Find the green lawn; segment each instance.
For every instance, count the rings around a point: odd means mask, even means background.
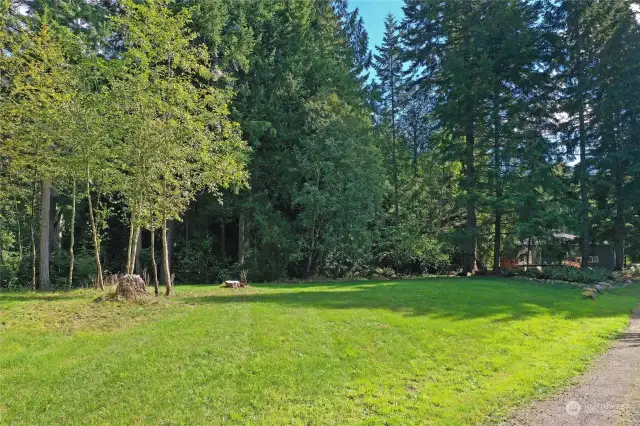
[[[629,311],[636,305],[637,288],[618,289],[594,301],[583,300],[575,288],[499,279],[468,278],[433,278],[393,282],[364,282],[281,285],[255,285],[247,289],[234,290],[208,286],[178,286],[175,297],[145,306],[110,302],[94,303],[96,292],[78,291],[63,293],[0,293],[0,423],[5,424],[223,424],[495,424],[517,407],[569,383],[627,325]]]

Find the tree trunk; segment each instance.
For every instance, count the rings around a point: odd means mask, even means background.
[[[169,265],[169,270],[171,269],[172,247],[173,236],[175,231],[175,220],[166,220],[166,234],[167,246]],[[165,271],[164,267],[160,268],[159,279],[160,283],[166,282]]]
[[[162,254],[163,260],[164,282],[166,289],[165,295],[167,296],[171,295],[172,284],[171,279],[169,259],[168,239],[167,234],[167,223],[166,216],[163,215],[162,224]]]
[[[20,206],[19,202],[15,201],[16,213],[17,235],[17,239],[19,254],[19,260],[21,264],[23,257],[23,246],[21,230],[21,223],[20,216],[21,218]]]
[[[497,205],[495,206],[494,213],[495,217],[494,230],[494,249],[493,268],[494,273],[499,270],[500,266],[501,248],[501,227],[502,211],[501,204],[503,193],[501,177],[500,137],[499,95],[497,88],[494,94],[494,107],[493,111],[494,131],[494,157],[495,179],[495,192]]]
[[[64,222],[63,211],[62,209],[58,209],[58,193],[53,189],[51,189],[50,204],[50,222],[49,226],[50,234],[50,247],[51,253],[62,249],[62,236],[63,232],[62,230]]]
[[[92,202],[90,188],[90,180],[89,169],[87,169],[87,180],[86,187],[88,203],[88,208],[93,238],[94,250],[96,266],[96,286],[102,290],[104,290],[104,285],[103,280],[101,263],[100,258],[100,245],[97,227],[95,221]]]
[[[140,233],[140,228],[132,228],[130,244],[129,257],[126,270],[128,274],[135,274],[136,263],[139,257],[138,255],[139,243],[141,240],[139,239]]]
[[[39,263],[39,279],[40,289],[45,291],[50,289],[49,262],[50,264],[50,214],[51,192],[51,183],[45,180],[42,184],[41,197],[40,226]]]
[[[135,239],[135,250],[133,258],[133,263],[132,270],[135,274],[142,275],[142,266],[140,260],[142,245],[141,230],[142,229],[138,228]]]
[[[152,274],[154,289],[155,296],[159,296],[159,288],[158,277],[157,266],[155,256],[155,231],[152,225],[150,232],[151,232],[151,252],[152,270]]]
[[[239,215],[238,236],[238,264],[242,266],[245,260],[245,214],[241,212]]]
[[[584,107],[583,101],[581,101],[579,113],[579,133],[580,155],[580,183],[581,199],[582,221],[582,237],[581,260],[581,268],[588,268],[589,254],[589,248],[590,244],[589,237],[590,218],[589,211],[588,186],[588,181],[586,158],[586,135]]]
[[[70,259],[68,281],[70,288],[73,283],[73,275],[75,258],[74,257],[75,231],[76,202],[76,181],[74,176],[72,184],[72,199],[70,225],[70,236],[69,255]]]
[[[125,269],[125,274],[132,274],[132,259],[134,255],[133,251],[135,250],[134,245],[135,221],[135,214],[133,206],[130,215],[130,230],[128,239],[127,254],[127,261]]]
[[[615,229],[615,270],[622,270],[624,266],[624,254],[625,229],[624,208],[623,187],[624,173],[622,169],[623,168],[621,160],[617,159],[616,161],[617,165],[616,182],[616,206]]]
[[[392,77],[391,84],[391,111],[392,133],[392,152],[393,174],[394,196],[394,220],[396,224],[399,222],[398,189],[398,165],[396,149],[397,149],[396,142],[396,132],[395,117],[396,113],[395,108],[395,82]]]
[[[35,233],[35,217],[37,185],[34,179],[31,203],[31,212],[30,225],[31,253],[32,279],[32,291],[36,291],[37,282],[36,279],[36,256]]]
[[[624,190],[625,170],[624,163],[621,157],[620,148],[619,144],[620,140],[615,129],[620,128],[615,125],[613,132],[615,152],[616,153],[615,164],[615,195],[616,213],[614,229],[615,269],[621,271],[624,267],[624,260],[625,254],[624,250],[625,234],[625,218],[624,213],[625,209]],[[615,113],[613,116],[614,123],[619,122]]]
[[[470,119],[466,126],[465,133],[466,140],[465,153],[465,181],[467,192],[466,210],[467,228],[469,234],[464,259],[463,271],[467,273],[475,271],[476,267],[476,227],[477,225],[475,203],[475,170],[474,155],[475,135],[474,124]]]

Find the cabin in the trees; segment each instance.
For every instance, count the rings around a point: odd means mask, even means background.
[[[554,233],[551,242],[542,242],[533,238],[523,240],[521,244],[501,259],[501,268],[516,268],[539,267],[554,265],[564,265],[580,267],[581,263],[581,248],[579,242],[579,238],[575,235],[564,233]],[[615,269],[615,251],[613,245],[605,241],[598,244],[591,244],[588,266],[595,268]]]

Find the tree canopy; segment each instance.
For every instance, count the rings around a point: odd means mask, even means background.
[[[404,0],[404,17],[386,16],[382,45],[370,46],[363,19],[345,0],[264,0],[26,1],[1,3],[0,16],[0,286],[42,288],[88,285],[102,287],[105,274],[123,272],[157,276],[157,256],[168,295],[174,282],[214,282],[247,272],[251,280],[461,272],[490,269],[496,272],[530,244],[554,245],[558,233],[576,235],[576,257],[587,268],[597,246],[613,247],[616,269],[640,260],[640,122],[640,27],[638,15],[627,0],[576,1],[564,0],[466,1]]]

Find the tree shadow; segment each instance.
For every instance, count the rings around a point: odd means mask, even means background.
[[[571,318],[615,316],[634,307],[637,300],[635,296],[606,295],[594,301],[582,300],[579,290],[570,285],[522,282],[497,278],[433,278],[416,280],[371,282],[280,284],[274,285],[261,284],[253,286],[262,291],[252,293],[220,294],[187,298],[189,303],[218,304],[245,303],[255,303],[342,310],[347,309],[387,310],[409,316],[443,317],[460,320],[488,317],[495,317],[494,321],[510,321],[526,319],[533,316],[553,314]]]
[[[623,347],[640,347],[640,333],[634,332],[627,332],[625,333],[621,333],[618,338],[618,339],[623,345]]]
[[[4,293],[0,292],[0,305],[4,302],[27,302],[56,301],[69,300],[86,299],[88,295],[78,294],[70,294],[62,292],[60,293],[52,293],[42,294],[31,292],[18,292]]]

